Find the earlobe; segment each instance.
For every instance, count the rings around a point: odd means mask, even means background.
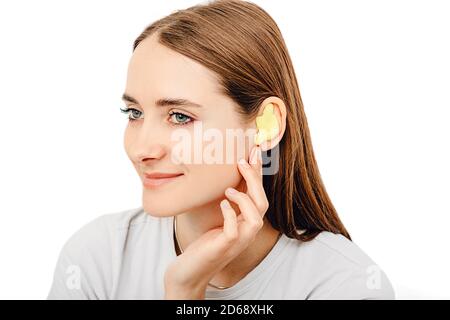
[[[278,122],[274,110],[274,106],[271,102],[264,107],[263,114],[256,118],[256,125],[259,132],[255,135],[254,144],[259,145],[264,142],[272,139],[278,135],[280,130]]]

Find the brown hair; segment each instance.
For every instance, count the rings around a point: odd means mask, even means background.
[[[263,184],[269,203],[269,208],[266,215],[273,227],[290,237],[303,241],[311,241],[322,231],[341,234],[351,240],[350,236],[340,220],[323,184],[314,154],[310,135],[297,80],[287,48],[278,26],[268,13],[258,6],[250,2],[238,0],[216,0],[174,12],[156,21],[147,27],[134,42],[133,52],[140,42],[156,31],[158,35],[158,41],[163,45],[200,63],[219,75],[221,90],[241,107],[238,112],[247,120],[255,118],[263,101],[269,96],[277,96],[285,103],[287,110],[286,131],[279,145],[279,170],[275,175],[263,175]],[[298,233],[299,228],[303,233]]]

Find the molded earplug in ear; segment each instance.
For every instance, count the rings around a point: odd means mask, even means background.
[[[279,132],[279,127],[277,119],[274,113],[274,107],[272,103],[269,103],[264,109],[263,114],[257,117],[256,120],[257,127],[259,130],[258,134],[255,135],[254,144],[259,145],[265,141],[276,137]]]

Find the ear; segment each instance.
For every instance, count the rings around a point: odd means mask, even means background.
[[[260,145],[262,151],[266,151],[275,147],[281,140],[284,134],[286,127],[286,120],[287,114],[286,107],[284,103],[280,98],[273,96],[267,98],[261,103],[257,117],[259,125],[258,127],[256,118],[254,124],[258,131],[257,132],[258,137],[256,137],[254,143]],[[268,123],[272,120],[276,121],[278,125],[276,129],[279,131],[272,134],[268,134],[264,127],[261,128],[261,124],[264,126],[264,123]],[[273,104],[273,114],[268,114],[270,108],[266,108],[269,104]],[[269,119],[269,117],[274,117],[274,119]]]

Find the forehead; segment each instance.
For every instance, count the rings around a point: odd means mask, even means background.
[[[219,90],[219,82],[216,74],[196,61],[166,47],[158,43],[156,36],[152,35],[141,42],[136,48],[131,57],[128,68],[126,91],[136,97],[148,101],[162,96],[187,98],[199,102],[207,103],[207,101],[220,95]]]

